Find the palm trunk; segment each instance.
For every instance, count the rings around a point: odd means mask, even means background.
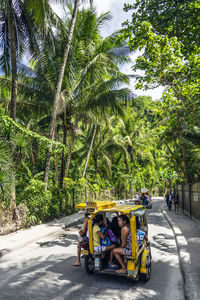
[[[125,158],[125,162],[126,170],[125,169],[126,174],[129,174],[129,167],[127,158]]]
[[[129,155],[130,153],[131,163],[131,174],[133,171],[133,167],[136,168],[136,161],[134,151],[132,146],[131,146],[130,151]]]
[[[12,79],[11,98],[10,116],[16,123],[16,112],[17,92],[18,87],[17,78],[17,63],[16,52],[17,54],[16,46],[15,33],[14,28],[14,24],[11,12],[11,6],[10,9],[8,13],[8,29],[10,38],[11,56]],[[11,200],[13,211],[13,217],[15,220],[16,214],[16,199],[15,180],[15,170],[13,169],[12,183],[11,196]],[[13,162],[14,160],[15,154],[15,150],[13,149],[12,148]]]
[[[95,136],[97,127],[95,123],[93,135],[91,141],[90,146],[87,157],[83,173],[82,177],[84,178],[85,176],[87,167],[89,160],[92,149],[92,148],[94,141]]]
[[[47,150],[46,154],[45,167],[44,175],[43,180],[45,184],[45,188],[47,191],[48,181],[50,166],[50,161],[52,148],[52,144],[50,144],[48,149]]]
[[[94,159],[95,173],[96,176],[98,173],[98,150],[96,149],[95,148],[93,157]]]
[[[58,153],[57,149],[58,151],[58,147],[56,144],[55,149],[55,158],[54,162],[55,170],[55,184],[57,184],[58,178]],[[56,130],[56,133],[55,140],[58,141],[58,133]]]
[[[58,178],[58,153],[57,148],[58,148],[56,144],[55,160],[55,184],[57,184]]]
[[[75,0],[73,12],[69,31],[68,41],[65,49],[62,63],[58,79],[52,110],[51,111],[51,118],[49,136],[50,139],[53,139],[56,124],[57,108],[60,95],[65,69],[72,40],[73,36],[73,33],[77,15],[79,3],[80,3],[80,0]],[[44,176],[44,180],[47,189],[47,185],[48,181],[50,166],[50,161],[52,145],[51,146],[47,152],[46,159]]]
[[[11,12],[11,5],[8,14],[8,29],[10,38],[11,56],[12,79],[11,98],[10,116],[16,123],[16,112],[17,92],[18,87],[17,78],[17,61],[16,54],[17,56],[16,44],[14,26],[13,18]],[[15,220],[16,216],[16,200],[15,179],[14,159],[15,155],[15,145],[12,150],[13,162],[12,181],[11,196],[11,200],[13,212],[13,217]]]
[[[62,188],[63,184],[64,175],[65,167],[65,152],[63,149],[62,153],[61,164],[60,172],[59,183],[59,187]],[[63,119],[63,143],[66,147],[67,134],[67,130],[66,117],[64,114]]]
[[[16,197],[15,182],[15,170],[12,170],[12,178],[11,191],[11,195],[10,193],[11,199],[11,203],[13,215],[13,218],[15,221],[16,217]]]
[[[69,151],[67,156],[67,160],[66,164],[64,177],[67,178],[68,176],[69,169],[71,158],[72,153],[74,145],[75,139],[75,127],[74,129],[72,125],[71,131],[71,135],[70,146]]]
[[[15,122],[16,120],[16,111],[17,93],[18,86],[17,77],[17,70],[16,47],[15,35],[13,17],[12,19],[11,11],[9,11],[8,16],[8,29],[10,38],[11,56],[12,77],[12,81],[11,100],[11,105],[10,116]]]

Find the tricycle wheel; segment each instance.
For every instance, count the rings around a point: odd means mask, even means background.
[[[144,282],[146,282],[150,280],[151,274],[151,254],[150,254],[146,257],[146,261],[145,268],[146,266],[146,271],[145,275],[144,273],[140,273],[140,280]]]
[[[86,256],[85,257],[85,271],[88,272],[86,273],[90,275],[93,274],[94,270],[94,259],[92,255],[91,254]]]

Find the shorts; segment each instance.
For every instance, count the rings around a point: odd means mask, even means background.
[[[128,256],[132,256],[132,250],[127,248],[122,248],[122,250],[124,254],[124,255]]]
[[[102,252],[106,250],[106,246],[102,246],[98,245],[100,246],[94,246],[93,249],[95,252]]]
[[[89,242],[89,239],[86,235],[82,236],[79,235],[79,239],[78,237],[79,242]]]

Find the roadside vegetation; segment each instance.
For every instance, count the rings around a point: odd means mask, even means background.
[[[15,221],[15,227],[26,226],[46,221],[73,212],[74,203],[88,200],[130,198],[143,186],[162,194],[166,187],[172,187],[177,182],[189,183],[200,180],[200,130],[199,126],[200,112],[199,86],[200,80],[199,12],[200,8],[199,1],[165,1],[159,0],[149,1],[139,0],[133,6],[127,5],[124,10],[133,10],[132,20],[125,22],[120,32],[116,32],[105,38],[101,37],[100,28],[108,24],[111,17],[109,13],[98,15],[90,2],[89,9],[79,8],[79,1],[65,3],[67,15],[62,21],[55,13],[47,0],[43,1],[30,0],[22,1],[18,0],[12,1],[0,0],[0,65],[3,73],[0,78],[0,227],[7,227]],[[137,88],[151,88],[161,85],[165,87],[162,99],[158,100],[143,96],[137,97],[129,89],[130,76],[121,72],[120,67],[124,64],[130,62],[129,54],[139,49],[141,52],[133,67],[136,73],[140,69],[146,74],[138,79]],[[160,8],[159,14],[157,8],[158,4]]]

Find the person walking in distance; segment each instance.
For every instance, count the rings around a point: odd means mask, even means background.
[[[172,202],[173,198],[173,194],[172,191],[170,191],[169,196],[168,205],[168,209],[171,210]]]
[[[175,209],[175,213],[178,213],[179,197],[179,196],[178,192],[175,192],[174,201]]]
[[[135,201],[138,205],[139,203],[139,195],[140,194],[136,193],[135,197]]]
[[[168,190],[165,196],[165,198],[167,206],[169,205],[169,190]]]

